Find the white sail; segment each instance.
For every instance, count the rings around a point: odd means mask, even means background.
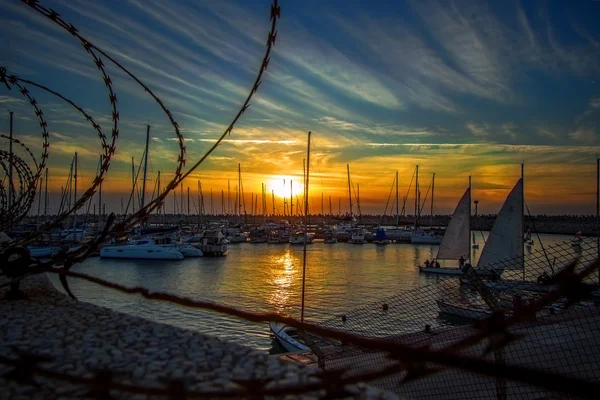
[[[524,208],[523,199],[523,188],[522,179],[519,180],[507,198],[498,215],[494,223],[477,265],[479,267],[494,269],[522,269],[524,252],[523,247],[523,212]]]
[[[441,260],[457,260],[461,258],[468,259],[470,250],[470,188],[468,188],[460,200],[452,216],[439,248],[436,259]]]

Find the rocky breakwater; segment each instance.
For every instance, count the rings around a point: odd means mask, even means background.
[[[251,394],[258,395],[261,390],[322,382],[328,378],[320,376],[317,369],[287,362],[249,348],[233,344],[196,332],[161,324],[71,299],[56,290],[44,274],[25,279],[21,286],[28,299],[12,301],[0,300],[0,359],[21,360],[20,367],[0,362],[0,399],[113,398],[121,399],[170,398],[186,398],[184,391],[229,394],[228,398],[244,398]],[[391,395],[361,384],[344,386],[347,398],[395,398]],[[324,389],[301,393],[297,391],[285,398],[319,398],[327,394]],[[53,377],[31,368],[33,366],[52,372]],[[0,288],[0,299],[4,298],[6,290]],[[7,282],[0,277],[0,284]],[[135,386],[144,390],[130,389]]]

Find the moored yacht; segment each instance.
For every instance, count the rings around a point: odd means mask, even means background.
[[[348,243],[353,244],[365,244],[368,242],[365,238],[365,233],[364,229],[356,228],[351,231],[351,236],[349,240],[348,239]]]
[[[291,236],[289,240],[290,244],[304,244],[306,240],[306,244],[312,244],[314,240],[313,236],[308,234],[308,233],[305,234],[304,232],[298,231]]]
[[[130,244],[115,246],[105,246],[100,251],[100,258],[133,259],[173,260],[180,260],[184,258],[184,255],[173,246],[165,247],[155,244],[149,237],[131,242]]]
[[[290,236],[286,230],[282,229],[276,229],[278,230],[273,230],[269,233],[267,241],[268,243],[273,244],[289,243],[290,239]]]
[[[228,251],[228,243],[225,237],[222,233],[220,229],[207,229],[203,237],[201,242],[198,246],[205,256],[225,256]]]

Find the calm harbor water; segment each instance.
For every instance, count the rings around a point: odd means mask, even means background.
[[[273,311],[300,318],[303,246],[292,246],[288,244],[257,244],[243,243],[231,245],[228,256],[220,258],[188,258],[180,261],[114,260],[91,258],[74,267],[75,271],[86,273],[129,286],[142,286],[154,291],[161,291],[229,305],[249,311],[264,312]],[[416,265],[435,256],[438,246],[397,244],[378,246],[372,244],[354,245],[345,243],[327,244],[317,242],[307,247],[306,303],[305,315],[309,320],[317,322],[402,291],[435,283],[440,278],[419,274]],[[138,295],[127,295],[80,280],[70,279],[71,289],[80,300],[156,321],[198,331],[266,351],[274,351],[267,324],[256,324],[218,314],[145,299]],[[558,235],[541,235],[544,245],[548,246],[571,238]],[[478,259],[480,250],[474,250],[473,261]],[[479,234],[477,240],[483,249],[483,240]],[[60,286],[55,277],[51,277],[56,287]]]

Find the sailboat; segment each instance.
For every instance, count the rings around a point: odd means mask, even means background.
[[[484,269],[491,270],[502,260],[502,269],[523,269],[524,253],[523,223],[524,219],[523,177],[516,184],[505,201],[493,225],[476,267]]]
[[[385,230],[381,227],[378,227],[376,231],[375,239],[373,241],[374,244],[379,245],[386,245],[390,243],[391,242],[387,237]]]
[[[292,352],[309,350],[309,347],[303,344],[296,328],[279,322],[271,321],[270,320],[269,325],[270,330],[281,345],[288,351]],[[310,156],[310,143],[311,133],[309,130],[308,135],[308,144],[307,155],[305,189],[304,203],[305,203],[303,239],[307,237],[308,215],[308,191]],[[304,319],[304,297],[305,289],[306,267],[306,260],[307,240],[303,240],[304,247],[303,250],[304,254],[303,263],[302,288],[301,317],[301,323]]]
[[[437,254],[436,260],[462,260],[461,263],[470,258],[470,210],[471,190],[469,186],[458,203],[446,230]],[[438,268],[427,264],[424,266],[419,266],[419,272],[426,273],[449,275],[462,275],[461,265],[457,268],[440,267]]]
[[[521,178],[510,192],[501,209],[493,225],[478,262],[476,271],[480,275],[487,274],[493,276],[499,276],[506,269],[522,269],[524,262],[524,239],[523,235],[524,215],[523,178]],[[471,311],[480,314],[485,314],[481,307],[460,305],[438,299],[437,304],[442,313],[466,316],[464,312]],[[485,282],[486,286],[493,290],[489,285],[495,285],[503,282]],[[502,268],[497,268],[501,261]]]

